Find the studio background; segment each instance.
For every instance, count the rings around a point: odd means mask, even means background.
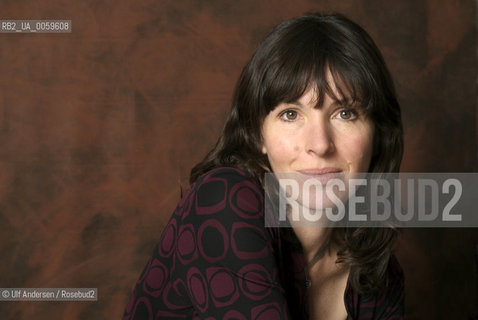
[[[180,196],[180,188],[187,188],[189,171],[214,144],[222,128],[237,77],[257,45],[274,26],[284,20],[311,11],[341,12],[360,24],[369,32],[381,50],[394,78],[402,108],[405,131],[405,150],[402,172],[477,172],[477,103],[476,14],[475,1],[436,0],[420,1],[251,1],[157,1],[149,0],[127,1],[24,1],[0,0],[0,19],[72,19],[72,34],[0,34],[0,287],[40,288],[45,287],[98,287],[98,302],[0,302],[0,319],[120,319],[133,288]],[[478,229],[406,229],[397,247],[397,254],[405,272],[407,319],[465,319],[478,312],[478,281],[474,247],[478,242]]]

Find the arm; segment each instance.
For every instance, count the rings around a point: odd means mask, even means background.
[[[151,258],[142,274],[126,309],[124,319],[163,319],[167,318],[206,319],[289,319],[284,290],[281,286],[275,258],[274,240],[269,230],[264,227],[263,206],[263,189],[242,172],[231,168],[220,168],[201,176],[181,200],[164,230]]]
[[[257,319],[288,319],[284,291],[280,285],[278,270],[275,261],[273,241],[269,232],[264,226],[263,205],[263,190],[249,178],[239,171],[229,168],[222,168],[213,171],[198,181],[190,212],[182,222],[182,226],[194,226],[197,251],[197,258],[190,262],[185,261],[181,264],[182,278],[197,314],[202,318],[212,317],[220,319],[227,315],[233,318]],[[177,247],[180,258],[181,247]]]

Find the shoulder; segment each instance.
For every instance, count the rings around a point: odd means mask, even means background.
[[[396,257],[392,255],[389,260],[387,271],[387,287],[375,297],[375,314],[379,317],[374,317],[377,319],[402,319],[404,315],[404,273]]]
[[[255,182],[251,175],[247,172],[243,170],[237,168],[229,167],[217,167],[201,175],[192,186],[200,184],[205,181],[209,181],[212,179],[229,180],[233,182],[240,181],[245,181],[245,180],[253,182],[258,186],[259,186],[257,182]]]
[[[214,202],[227,202],[233,207],[238,206],[247,211],[252,210],[251,205],[262,205],[263,199],[262,200],[263,191],[262,187],[253,179],[249,173],[239,169],[228,167],[221,167],[211,170],[200,177],[191,188],[195,194],[199,205],[202,203],[209,205]]]
[[[264,211],[263,190],[250,175],[240,169],[220,167],[212,170],[199,177],[179,205],[174,218],[178,220],[179,234],[181,229],[188,228],[197,240],[199,250],[204,252],[207,261],[221,261],[222,265],[228,264],[230,269],[238,272],[243,263],[237,263],[237,259],[244,261],[261,260],[261,265],[265,265],[262,259],[273,257],[271,249],[273,238],[264,223]],[[216,258],[209,258],[219,253],[223,253]],[[182,211],[181,207],[188,208]],[[187,203],[184,207],[181,203]]]
[[[231,212],[240,217],[248,219],[263,217],[263,190],[259,183],[248,173],[240,169],[229,167],[218,167],[202,175],[193,183],[188,191],[180,202],[179,209],[184,202],[189,202],[191,211],[197,216],[211,216],[218,215],[224,219],[224,211]]]
[[[387,270],[387,284],[384,289],[374,294],[362,295],[354,292],[351,288],[347,287],[349,290],[346,291],[346,303],[347,309],[352,319],[358,318],[362,315],[366,314],[370,316],[370,319],[403,319],[404,313],[404,273],[396,257],[392,255],[389,260]]]
[[[404,287],[404,273],[395,255],[391,255],[388,265],[388,275],[389,283],[388,288],[395,286],[396,287]]]
[[[378,301],[383,302],[379,304],[380,308],[380,319],[402,319],[404,315],[404,273],[396,257],[392,255],[389,261],[387,273],[388,277],[388,282],[387,286],[385,290],[381,295]]]

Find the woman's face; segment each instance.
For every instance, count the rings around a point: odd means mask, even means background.
[[[370,164],[373,151],[373,140],[374,130],[373,123],[353,106],[341,105],[326,95],[322,106],[316,107],[317,101],[317,91],[312,88],[306,91],[295,103],[281,103],[267,115],[263,122],[262,131],[263,142],[262,153],[267,154],[273,173],[299,173],[321,179],[337,173],[346,173],[367,172]],[[336,95],[337,92],[333,82],[329,82]]]

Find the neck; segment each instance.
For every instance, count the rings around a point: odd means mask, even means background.
[[[322,256],[328,248],[328,240],[330,236],[331,229],[322,227],[292,227],[303,249],[305,261],[306,265],[307,264],[313,263],[317,258]]]

